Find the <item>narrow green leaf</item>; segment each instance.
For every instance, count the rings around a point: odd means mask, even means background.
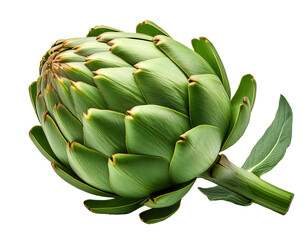
[[[238,88],[231,101],[231,119],[229,128],[227,136],[222,149],[223,150],[227,149],[238,141],[244,133],[249,123],[251,111],[253,107],[255,101],[256,91],[256,83],[252,75],[248,74],[243,76],[240,83]]]
[[[59,128],[65,137],[69,142],[76,141],[82,143],[83,143],[83,127],[80,121],[62,104],[60,103],[54,106],[54,114],[55,120]]]
[[[293,116],[291,108],[286,99],[281,94],[280,98],[279,105],[275,118],[272,123],[254,147],[251,152],[246,161],[242,167],[258,176],[260,176],[265,173],[269,171],[278,164],[278,163],[283,157],[287,149],[291,142],[292,128],[292,122]]]
[[[94,73],[97,75],[93,78],[98,88],[103,95],[109,109],[123,113],[137,105],[142,105],[146,104],[146,102],[140,91],[140,90],[133,76],[133,74],[136,69],[132,67],[119,67],[115,68],[108,68],[100,69]]]
[[[71,171],[69,171],[63,167],[59,164],[54,161],[52,162],[52,166],[55,172],[65,181],[75,187],[81,190],[95,195],[107,197],[112,197],[116,196],[116,195],[97,189],[89,185],[84,182],[75,174]]]
[[[180,135],[190,129],[189,118],[185,115],[171,109],[155,105],[144,105],[142,106],[138,106],[129,111],[129,116],[126,116],[125,120],[126,134],[126,140],[127,148],[129,153],[134,153],[158,156],[162,157],[170,161],[172,157],[175,145]]]
[[[66,140],[60,131],[58,127],[50,115],[47,114],[47,111],[43,119],[42,126],[47,139],[52,150],[60,161],[67,167],[70,168],[69,165],[67,156],[66,151],[66,146],[67,142]]]
[[[62,52],[61,52],[55,57],[54,61],[57,62],[63,63],[70,62],[84,62],[85,58],[84,56],[79,55],[75,53],[75,50],[73,50],[69,49],[71,50],[66,50]]]
[[[53,118],[54,116],[54,109],[55,105],[56,105],[61,102],[59,97],[57,93],[54,88],[53,88],[51,84],[50,85],[49,83],[44,91],[44,98],[46,105],[48,111]]]
[[[29,87],[29,93],[31,101],[35,111],[36,113],[36,106],[37,90],[37,83],[35,80],[34,83],[33,81]]]
[[[206,60],[210,65],[221,80],[226,91],[229,97],[230,97],[231,93],[230,92],[230,88],[229,83],[225,69],[221,60],[215,48],[211,42],[207,39],[203,37],[198,38],[200,39],[193,39],[192,41],[192,45],[195,51],[196,52]]]
[[[61,101],[69,110],[73,115],[77,117],[77,113],[75,107],[70,91],[71,83],[69,79],[56,75],[55,76],[55,87],[57,91],[58,95],[61,100]]]
[[[154,192],[168,187],[169,182],[168,173],[169,162],[165,159],[160,157],[152,156],[129,154],[115,154],[109,160],[108,165],[110,177],[110,181],[111,187],[113,191],[121,196],[132,198],[140,198],[145,197]]]
[[[85,66],[85,63],[81,62],[69,62],[67,63],[62,63],[58,69],[57,68],[57,72],[60,76],[65,77],[75,82],[79,82],[80,81],[94,86],[93,78],[94,76],[92,72]]]
[[[160,35],[164,35],[170,37],[164,30],[154,23],[148,20],[145,20],[145,21],[137,25],[136,30],[137,33],[143,33],[155,37],[153,36]]]
[[[44,98],[42,94],[40,92],[37,96],[36,103],[36,109],[37,115],[41,124],[43,123],[43,119],[44,115],[47,110]]]
[[[82,114],[88,112],[86,111],[90,108],[104,109],[107,109],[107,105],[102,95],[99,90],[95,87],[85,83],[81,82],[71,82],[70,92],[78,115],[78,119],[82,119]]]
[[[193,179],[200,174],[209,168],[215,161],[220,150],[222,139],[223,137],[220,129],[216,127],[208,125],[199,125],[182,135],[180,140],[176,144],[174,153],[171,161],[169,170],[171,179],[172,182],[176,184],[182,183]]]
[[[69,163],[74,172],[85,182],[94,187],[101,190],[109,192],[113,192],[110,186],[109,180],[108,161],[108,157],[99,152],[92,149],[86,147],[76,142],[72,142],[71,144],[67,144],[67,152]]]
[[[88,32],[87,37],[96,37],[105,32],[120,32],[120,30],[113,28],[101,25],[97,26],[94,26],[96,27],[90,29],[89,34]]]
[[[215,186],[217,187],[205,188],[198,188],[203,194],[207,196],[209,200],[213,201],[218,200],[223,200],[231,202],[235,204],[243,206],[247,206],[251,205],[252,201],[240,195],[226,189],[220,186]]]
[[[84,133],[85,145],[98,151],[109,157],[116,153],[126,153],[125,133],[125,129],[124,120],[125,116],[124,114],[108,110],[102,110],[92,108],[88,110],[87,114],[83,114],[82,121],[84,128]]]
[[[221,129],[224,134],[227,132],[231,115],[231,107],[229,98],[220,80],[216,75],[210,74],[203,74],[201,75],[195,75],[190,77],[188,91],[189,89],[189,96],[190,114],[192,126],[197,126],[203,124],[212,125],[217,127]]]
[[[87,57],[88,56],[95,53],[102,52],[108,52],[110,47],[105,43],[100,42],[96,41],[91,41],[93,42],[89,42],[78,45],[75,47],[73,49],[76,54]]]
[[[141,220],[146,223],[149,224],[157,223],[162,221],[165,220],[171,216],[179,209],[180,205],[180,201],[175,204],[171,206],[162,208],[156,208],[148,210],[143,212],[139,215]]]
[[[236,92],[232,98],[231,103],[233,109],[232,110],[233,114],[236,116],[241,103],[242,103],[242,101],[243,97],[247,97],[249,100],[251,109],[253,108],[256,96],[256,82],[254,78],[251,74],[248,74],[243,76],[240,83],[238,88]]]
[[[100,52],[91,55],[86,58],[86,66],[92,71],[96,71],[101,68],[120,67],[132,67],[132,65],[131,65],[119,57],[115,55],[110,52]]]
[[[55,161],[59,161],[56,156],[52,150],[50,146],[43,130],[41,126],[35,126],[30,130],[29,135],[31,139],[40,152],[51,162]]]
[[[113,198],[115,199],[105,200],[86,200],[84,203],[88,210],[95,213],[108,214],[127,214],[132,212],[141,207],[144,199],[140,199],[122,198]]]
[[[96,37],[86,37],[82,38],[74,38],[68,39],[64,41],[63,40],[62,46],[65,48],[72,48],[76,47],[76,46],[87,42],[91,42],[92,40],[92,42],[96,41]]]
[[[232,120],[229,128],[229,132],[225,141],[222,147],[222,151],[228,148],[237,142],[241,137],[244,133],[248,125],[250,119],[251,109],[249,99],[246,97],[244,97],[241,104],[240,103],[240,107],[238,110],[238,114],[234,122]]]
[[[135,72],[134,71],[134,76],[137,82],[139,87],[143,94],[148,104],[153,104],[168,107],[175,110],[188,115],[188,89],[187,91],[188,84],[186,75],[168,58],[156,58],[140,62],[134,66],[139,69]]]
[[[193,75],[204,74],[215,74],[215,72],[212,68],[207,61],[206,61],[197,53],[193,51],[187,47],[169,37],[159,35],[153,38],[153,41],[156,41],[156,45],[173,61],[177,64],[180,69],[189,77]]]
[[[134,39],[130,39],[120,38],[119,39],[115,39],[107,43],[111,45],[110,51],[111,49],[112,53],[118,56],[126,61],[131,64],[134,65],[139,62],[150,59],[157,58],[161,58],[166,57],[164,53],[160,51],[160,50],[156,45],[155,43],[148,41]]]
[[[136,33],[122,32],[107,32],[98,36],[97,40],[100,42],[106,42],[110,41],[114,39],[121,38],[138,39],[151,41],[152,39],[152,37],[148,35],[140,33]]]
[[[186,195],[193,185],[197,179],[193,179],[192,181],[186,182],[182,184],[176,185],[161,191],[156,192],[152,194],[151,195],[149,199],[145,204],[147,206],[151,208],[161,208],[170,206],[175,204],[178,202]]]

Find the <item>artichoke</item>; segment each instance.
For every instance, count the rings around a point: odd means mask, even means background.
[[[211,198],[222,199],[222,195],[232,196],[233,202],[242,206],[255,202],[283,214],[286,213],[292,199],[293,194],[273,186],[260,179],[258,175],[230,163],[225,156],[218,154],[232,145],[242,136],[248,124],[256,93],[256,82],[250,74],[243,77],[236,93],[230,100],[230,88],[224,67],[217,52],[211,42],[205,38],[192,39],[194,51],[171,38],[166,32],[152,22],[146,21],[137,26],[136,33],[123,32],[106,26],[98,26],[90,30],[87,37],[62,40],[58,40],[43,57],[40,66],[40,77],[30,85],[30,96],[41,125],[33,127],[30,132],[30,136],[34,143],[46,158],[50,160],[56,173],[67,182],[88,193],[111,198],[102,200],[87,200],[84,204],[91,211],[96,213],[119,214],[129,213],[144,205],[152,208],[140,214],[140,219],[147,223],[159,222],[171,216],[179,207],[182,198],[191,188],[198,177],[204,178],[221,186],[214,189],[199,189]]]

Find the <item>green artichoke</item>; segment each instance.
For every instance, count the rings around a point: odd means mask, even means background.
[[[289,207],[293,194],[277,188],[263,181],[251,172],[235,167],[219,152],[233,145],[243,134],[248,124],[256,93],[256,83],[251,75],[244,76],[235,95],[230,99],[230,89],[225,69],[212,43],[204,38],[192,40],[194,51],[174,40],[162,29],[150,21],[145,21],[137,26],[137,33],[128,33],[104,26],[98,26],[90,30],[87,37],[57,41],[43,57],[40,66],[40,78],[30,86],[30,95],[41,126],[32,127],[30,137],[43,155],[51,161],[54,169],[59,176],[74,186],[89,193],[112,198],[107,200],[88,200],[84,202],[88,209],[96,213],[123,214],[131,212],[144,205],[152,209],[140,213],[143,222],[152,223],[166,219],[178,209],[182,198],[190,189],[198,177],[205,178],[222,186],[220,190],[227,191],[247,203],[255,202],[284,214]],[[238,173],[226,180],[224,169]],[[247,182],[255,184],[247,189]],[[241,183],[237,178],[244,180],[244,187]],[[265,188],[270,191],[259,190]]]

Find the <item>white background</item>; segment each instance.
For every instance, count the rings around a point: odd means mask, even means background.
[[[1,57],[0,120],[1,148],[0,182],[1,186],[0,209],[0,239],[189,239],[307,239],[308,190],[307,127],[308,65],[307,8],[304,1],[229,1],[193,1],[132,1],[63,1],[11,1],[1,2],[0,26]],[[248,207],[240,207],[227,202],[211,202],[197,190],[197,186],[212,186],[207,181],[199,180],[184,199],[178,212],[166,221],[152,225],[147,225],[139,221],[138,213],[145,209],[135,211],[133,214],[117,216],[92,214],[83,205],[83,200],[91,198],[99,198],[76,189],[65,182],[56,175],[47,160],[42,156],[28,137],[28,132],[31,127],[38,124],[28,93],[28,85],[38,77],[39,60],[54,41],[58,39],[85,36],[89,28],[101,24],[127,31],[134,31],[136,24],[146,19],[152,20],[162,27],[175,39],[189,46],[192,38],[202,36],[209,38],[215,45],[224,63],[234,93],[242,75],[249,73],[253,74],[258,84],[257,98],[250,124],[243,138],[234,146],[224,153],[236,164],[240,165],[244,162],[254,144],[259,139],[274,117],[278,104],[280,92],[286,97],[293,109],[294,115],[293,136],[292,143],[281,163],[271,172],[263,176],[263,179],[296,194],[288,214],[283,216],[255,204]]]

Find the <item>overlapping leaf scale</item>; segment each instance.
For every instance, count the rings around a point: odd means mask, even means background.
[[[190,114],[191,122],[193,127],[203,124],[207,124],[215,126],[221,129],[223,133],[227,132],[231,115],[231,107],[229,98],[220,80],[216,75],[210,74],[204,74],[200,75],[195,75],[189,78],[189,96]]]
[[[88,108],[107,109],[107,105],[100,91],[95,87],[91,85],[81,82],[71,82],[70,92],[75,106],[76,111],[78,115],[78,118],[81,119],[83,113],[87,113]]]
[[[100,152],[109,157],[117,153],[126,153],[125,132],[125,128],[124,121],[125,115],[121,113],[116,112],[109,110],[101,110],[92,108],[87,111],[87,114],[83,114],[82,121],[84,129],[84,135],[85,145]]]
[[[140,90],[133,76],[133,74],[136,69],[132,67],[115,67],[113,68],[103,68],[96,71],[95,74],[94,80],[99,90],[103,95],[108,106],[108,109],[124,113],[128,110],[137,105],[142,105],[146,104],[146,102],[140,91]]]
[[[157,192],[152,193],[149,198],[145,203],[146,206],[153,208],[161,208],[170,206],[177,203],[179,201],[186,195],[193,185],[195,183],[196,179],[177,185],[173,186],[170,187]]]
[[[110,179],[111,189],[112,187],[113,191],[123,197],[138,198],[146,197],[153,192],[165,188],[169,186],[169,174],[168,176],[169,161],[161,157],[153,156],[130,154],[115,154],[109,159],[108,164]]]
[[[109,192],[113,192],[110,186],[109,180],[108,161],[108,157],[99,152],[92,149],[86,147],[76,142],[72,142],[71,144],[67,144],[67,150],[68,160],[71,167],[74,172],[84,181],[94,187],[101,190]]]
[[[216,74],[215,72],[206,60],[202,58],[199,54],[193,51],[187,47],[169,37],[160,35],[153,38],[153,40],[162,52],[163,52],[182,69],[183,72],[189,77],[193,75],[204,74]]]
[[[111,45],[110,51],[114,54],[118,56],[126,61],[131,64],[134,65],[142,61],[151,59],[155,58],[159,58],[166,57],[164,53],[158,48],[154,42],[141,40],[139,39],[120,38],[109,41],[108,44]]]
[[[127,148],[129,153],[134,153],[158,156],[162,157],[170,161],[173,154],[175,144],[181,134],[189,130],[190,128],[189,118],[185,115],[169,108],[155,105],[144,105],[142,106],[137,106],[128,112],[130,114],[125,117],[126,139]]]
[[[153,104],[168,107],[175,110],[188,115],[188,84],[186,75],[168,58],[156,58],[140,62],[134,66],[138,69],[134,74],[134,77],[136,80],[148,104]]]
[[[120,67],[132,67],[132,65],[128,63],[121,58],[115,55],[110,52],[98,52],[100,53],[95,53],[91,55],[86,58],[86,65],[91,71],[95,71],[101,68]]]
[[[223,137],[222,131],[218,128],[210,125],[199,125],[182,135],[180,140],[177,141],[172,159],[170,165],[170,169],[169,169],[171,180],[174,184],[182,183],[190,180],[194,178],[209,168],[215,161],[217,157],[220,150],[221,144]]]

